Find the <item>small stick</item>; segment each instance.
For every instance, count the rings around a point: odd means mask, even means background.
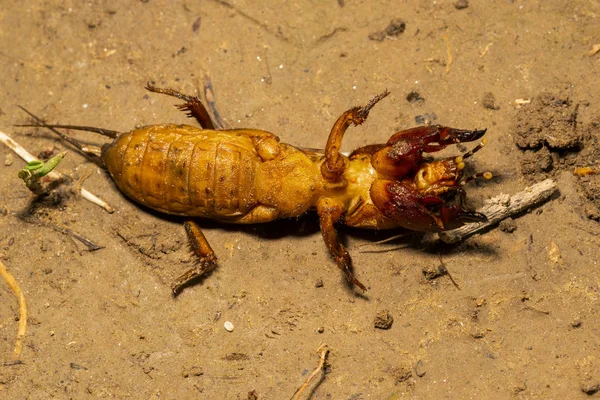
[[[20,316],[17,337],[14,352],[15,358],[19,358],[22,348],[22,341],[26,334],[27,322],[27,308],[25,298],[14,276],[7,270],[5,265],[0,260],[0,274],[6,281],[17,297],[19,302],[19,308]]]
[[[30,216],[22,218],[27,222],[44,226],[49,227],[60,233],[70,236],[84,244],[90,252],[102,249],[105,247],[96,244],[88,239],[80,235],[68,228],[60,226],[52,222],[48,221],[44,221],[32,215]]]
[[[329,350],[326,344],[319,347],[319,349],[321,352],[319,365],[317,367],[307,378],[300,388],[295,392],[291,400],[299,400],[300,396],[319,372],[324,371],[324,367]]]
[[[455,243],[468,237],[475,233],[486,229],[511,216],[516,215],[532,207],[548,200],[558,189],[555,183],[552,179],[547,179],[543,181],[526,188],[512,196],[505,194],[501,194],[485,202],[482,208],[477,211],[487,216],[489,222],[479,223],[470,223],[456,229],[439,233],[440,239],[447,243]]]
[[[446,31],[442,36],[446,46],[446,51],[447,55],[446,58],[446,67],[445,72],[448,73],[450,69],[450,67],[453,61],[453,58],[452,51],[447,33]]]
[[[27,162],[36,161],[37,159],[32,155],[24,148],[16,142],[7,134],[1,131],[0,132],[0,142],[4,144],[14,152],[20,157]],[[105,209],[109,213],[113,213],[114,209],[109,205],[105,202],[94,195],[85,189],[81,187],[81,196],[85,199]],[[54,171],[48,174],[47,176],[55,180],[60,179],[62,175]]]

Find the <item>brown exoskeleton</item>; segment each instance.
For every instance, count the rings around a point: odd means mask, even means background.
[[[335,229],[337,223],[368,229],[404,228],[415,231],[442,231],[456,228],[468,222],[486,221],[485,215],[464,209],[465,196],[463,171],[464,161],[483,146],[483,142],[464,155],[428,161],[423,154],[436,152],[452,144],[479,140],[486,130],[462,130],[437,125],[416,127],[396,133],[385,143],[361,147],[346,157],[339,152],[343,135],[349,126],[362,124],[375,104],[388,95],[387,91],[377,96],[365,106],[352,108],[341,115],[332,128],[324,152],[299,148],[280,142],[278,137],[266,131],[249,129],[216,129],[206,109],[197,97],[187,96],[171,89],[161,89],[148,84],[146,90],[173,96],[185,101],[179,108],[198,121],[202,129],[186,125],[163,124],[143,127],[126,133],[97,128],[67,125],[48,125],[39,120],[37,126],[49,128],[83,152],[99,161],[108,171],[121,191],[135,201],[163,213],[204,218],[232,224],[252,224],[299,216],[316,207],[324,241],[348,281],[362,289],[367,289],[352,273],[350,256],[340,241]],[[217,258],[197,224],[189,219],[185,226],[191,245],[200,262],[176,280],[171,288],[177,294],[189,281],[216,267]],[[115,140],[101,147],[85,145],[55,128],[77,129],[98,132]]]

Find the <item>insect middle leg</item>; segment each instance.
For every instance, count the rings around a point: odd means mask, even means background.
[[[349,253],[340,241],[334,225],[341,217],[344,211],[343,204],[331,198],[321,198],[317,205],[317,211],[320,218],[320,226],[323,238],[327,247],[334,258],[337,265],[342,271],[346,279],[351,285],[355,285],[364,291],[368,289],[355,277],[352,271],[351,260]]]
[[[175,295],[179,294],[184,286],[194,279],[201,276],[217,267],[217,258],[213,250],[198,225],[192,221],[186,221],[184,224],[190,245],[194,254],[198,259],[196,265],[178,278],[175,281],[172,285],[172,290]]]
[[[185,101],[185,103],[175,106],[180,110],[186,112],[189,117],[194,117],[198,122],[202,128],[212,130],[216,128],[207,110],[198,97],[186,95],[173,89],[167,88],[159,88],[148,82],[145,87],[148,91],[169,95]]]

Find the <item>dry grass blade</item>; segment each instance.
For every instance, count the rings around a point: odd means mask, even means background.
[[[317,367],[307,378],[300,388],[295,392],[291,400],[298,400],[302,394],[310,384],[313,379],[321,372],[324,371],[326,359],[329,352],[329,350],[326,343],[319,348],[320,353],[321,352],[319,365]]]
[[[19,308],[20,316],[17,337],[14,352],[15,358],[19,358],[22,348],[22,341],[26,334],[27,320],[27,308],[24,295],[18,283],[12,274],[7,270],[5,265],[0,260],[0,274],[6,281],[17,297],[19,302]]]

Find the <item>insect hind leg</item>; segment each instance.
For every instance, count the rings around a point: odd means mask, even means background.
[[[207,129],[215,129],[215,126],[206,108],[198,97],[186,95],[173,89],[167,88],[159,88],[148,82],[145,87],[149,91],[162,94],[165,94],[179,99],[185,101],[185,103],[175,106],[180,110],[186,112],[187,115],[196,119],[202,128]]]
[[[197,258],[197,264],[175,280],[175,281],[172,285],[172,291],[175,296],[179,294],[185,286],[187,286],[191,281],[204,275],[217,267],[217,258],[214,252],[200,228],[195,222],[188,220],[184,224],[190,246],[194,254]]]

